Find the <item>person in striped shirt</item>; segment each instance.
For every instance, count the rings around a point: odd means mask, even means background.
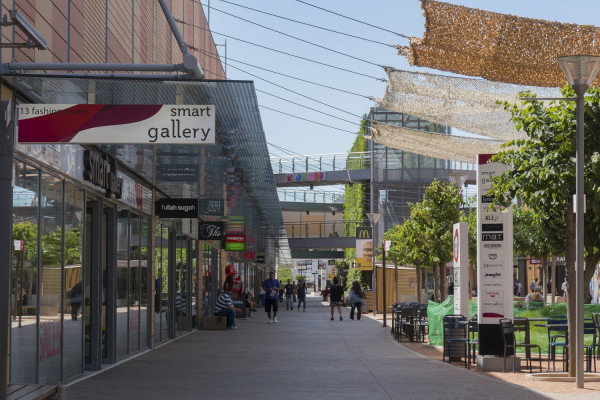
[[[241,309],[233,307],[233,302],[231,298],[231,291],[233,287],[233,276],[228,276],[225,281],[223,288],[223,292],[218,296],[216,304],[215,303],[214,314],[217,316],[226,316],[227,319],[226,324],[226,329],[237,329],[235,322],[235,312],[241,312]]]

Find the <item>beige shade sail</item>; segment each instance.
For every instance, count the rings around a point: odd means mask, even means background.
[[[400,54],[406,57],[410,65],[432,68],[469,76],[479,76],[491,81],[547,87],[560,87],[567,81],[558,64],[557,57],[577,54],[590,55],[600,55],[600,31],[599,27],[554,22],[492,12],[430,0],[421,0],[425,18],[425,32],[423,38],[411,38],[409,46],[397,46]],[[600,86],[600,77],[597,77],[592,86]]]
[[[495,154],[501,150],[501,146],[504,142],[499,140],[474,138],[422,131],[380,123],[373,123],[371,129],[372,139],[378,143],[385,145],[389,147],[406,151],[412,153],[442,159],[471,163],[475,162],[477,154]]]
[[[540,97],[561,97],[560,91],[555,88],[545,88],[515,85],[472,78],[457,77],[406,71],[385,67],[388,79],[383,99],[375,99],[380,107],[392,111],[411,115],[441,125],[450,126],[468,132],[504,141],[527,137],[522,132],[518,132],[510,119],[511,115],[499,102],[519,103],[519,93],[527,90]]]

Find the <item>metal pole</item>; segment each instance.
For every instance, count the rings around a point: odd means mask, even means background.
[[[383,244],[382,259],[382,270],[383,274],[382,281],[382,286],[383,308],[383,323],[382,327],[386,327],[387,325],[387,314],[386,310],[387,306],[386,297],[386,252],[385,243]]]
[[[0,361],[0,400],[6,400],[9,371],[9,358],[10,302],[11,297],[10,282],[12,249],[11,245],[12,221],[12,182],[13,160],[13,122],[12,101],[2,101],[0,109],[0,116],[7,116],[0,120],[0,191],[0,239],[0,254],[3,258],[0,264]]]
[[[374,154],[374,147],[375,143],[374,140],[371,140],[371,152],[370,175],[370,213],[375,213],[374,206],[374,163],[375,159]],[[373,266],[372,282],[373,298],[373,315],[377,315],[377,284],[376,253],[375,248],[373,248],[372,262]],[[373,244],[377,244],[376,237],[375,224],[371,220],[372,232],[372,236]]]
[[[583,340],[584,298],[583,294],[584,290],[584,206],[585,197],[584,190],[584,96],[587,86],[585,83],[577,83],[573,86],[577,95],[576,106],[576,314],[575,345],[576,357],[575,361],[576,385],[579,389],[584,387],[583,359]]]

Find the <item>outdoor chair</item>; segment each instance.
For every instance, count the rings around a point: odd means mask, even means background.
[[[596,358],[600,359],[600,313],[592,313],[592,319],[594,323],[595,331],[595,337],[594,342],[596,346]]]
[[[396,339],[402,341],[403,336],[405,335],[412,341],[415,335],[414,324],[417,314],[417,307],[413,305],[409,305],[402,308],[400,312],[400,317],[398,321],[397,330],[398,334]]]
[[[427,305],[420,305],[417,309],[417,314],[415,320],[415,326],[416,340],[425,342],[425,337],[426,331],[428,335],[428,328]]]
[[[468,356],[469,337],[468,336],[468,322],[466,317],[462,315],[446,315],[443,319],[443,362],[448,356],[448,363],[454,358],[458,358],[457,354],[461,353],[465,361],[465,367],[470,368]]]
[[[567,338],[567,326],[566,328],[567,320],[565,316],[549,316],[547,320],[548,346],[548,369],[550,369],[550,359],[553,363],[553,371],[555,368],[556,352],[557,348],[562,348],[563,352],[563,371],[566,358],[566,352],[568,351]],[[563,326],[550,326],[552,325],[565,325]]]
[[[596,349],[598,345],[597,341],[598,339],[596,335],[596,325],[594,319],[584,319],[584,323],[583,330],[584,340],[586,335],[592,335],[592,344],[588,345],[584,344],[584,353],[586,362],[586,366],[585,368],[586,372],[592,372],[592,362],[593,364],[594,372],[596,372]]]
[[[478,330],[479,326],[477,318],[477,314],[469,320],[468,327],[468,362],[470,366],[472,360],[477,361],[476,353],[476,349],[478,348]]]
[[[530,374],[532,371],[532,365],[533,361],[539,361],[540,367],[540,373],[542,370],[542,359],[540,346],[536,344],[524,343],[520,343],[516,340],[513,322],[509,318],[504,318],[499,320],[504,345],[503,360],[503,372],[505,372],[506,362],[506,357],[512,355],[513,357],[513,374],[515,371],[517,349],[520,347],[525,349],[526,364],[529,366]],[[538,356],[535,360],[531,356],[531,348],[537,348],[538,352]]]

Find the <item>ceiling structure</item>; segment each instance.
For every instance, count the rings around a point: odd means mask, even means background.
[[[99,104],[213,104],[216,111],[216,144],[195,146],[183,145],[101,145],[95,146],[118,160],[120,164],[158,189],[157,197],[186,198],[192,197],[225,198],[229,215],[246,216],[246,232],[256,234],[259,253],[265,250],[270,240],[274,246],[287,248],[287,244],[281,210],[275,184],[253,82],[249,81],[226,81],[150,79],[126,79],[94,77],[79,77],[52,75],[19,74],[12,76],[4,76],[5,80],[16,87],[33,102],[55,104],[86,104],[91,97]]]

